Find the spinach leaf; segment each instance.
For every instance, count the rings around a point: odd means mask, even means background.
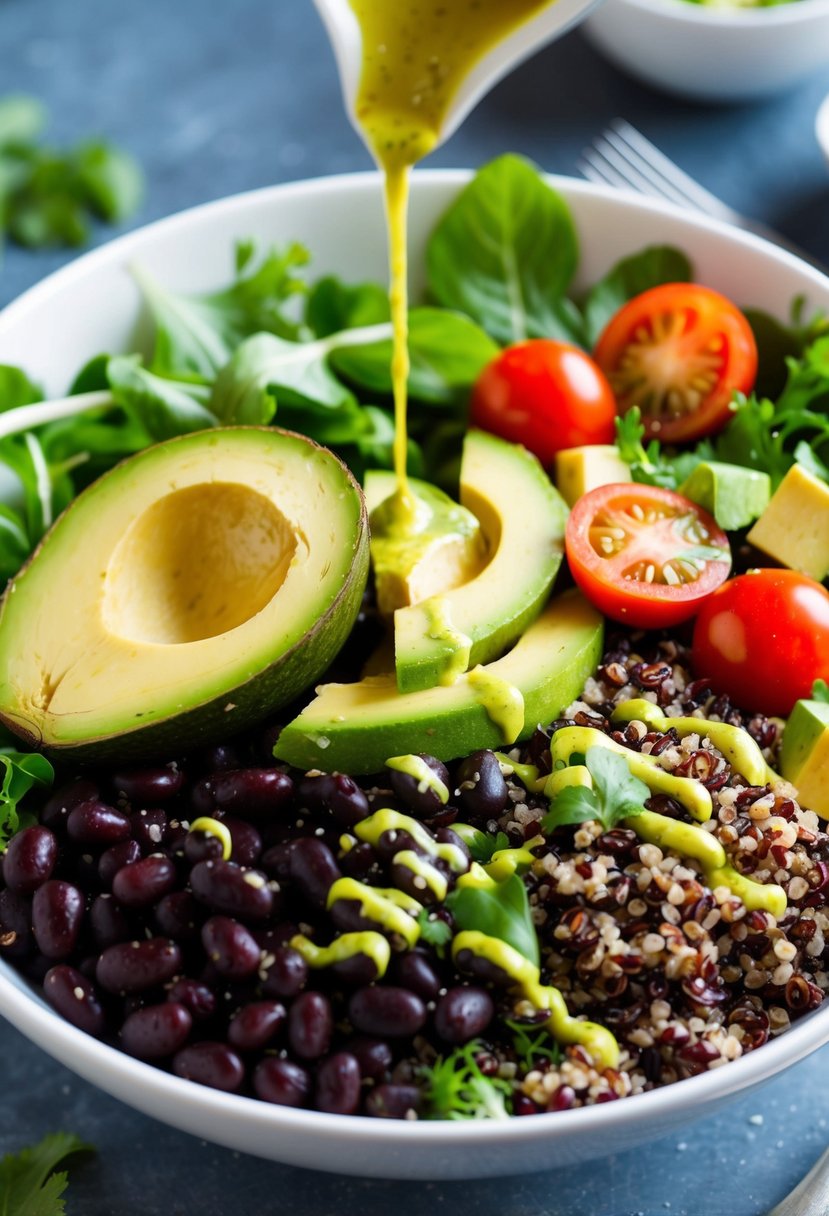
[[[183,295],[165,288],[142,268],[134,267],[133,273],[140,286],[156,326],[154,350],[150,370],[159,375],[212,382],[243,340],[261,332],[294,340],[298,335],[299,327],[284,314],[286,302],[306,288],[296,272],[308,261],[307,251],[299,245],[291,245],[282,250],[271,249],[258,265],[253,264],[254,252],[249,242],[237,247],[236,280],[226,290],[200,295]]]
[[[479,326],[461,314],[433,308],[417,308],[409,313],[409,352],[411,367],[408,385],[410,396],[423,403],[451,404],[468,391],[486,364],[499,353],[499,347]],[[362,346],[349,345],[333,349],[329,359],[330,366],[343,378],[372,393],[391,394],[391,371],[392,341],[388,338]]]
[[[167,379],[152,373],[142,366],[139,355],[111,357],[107,367],[107,375],[115,400],[137,416],[153,440],[157,441],[217,425],[217,419],[207,406],[211,391],[205,386]]]
[[[540,963],[538,940],[531,913],[525,884],[517,874],[513,874],[505,881],[484,887],[464,886],[455,888],[445,901],[453,915],[459,930],[476,930],[507,943],[536,966]]]
[[[619,261],[588,293],[584,308],[587,345],[592,348],[611,317],[629,300],[649,289],[665,283],[691,281],[692,267],[686,255],[678,249],[668,246],[652,246]]]
[[[335,277],[329,276],[321,279],[309,289],[305,313],[305,323],[317,337],[326,337],[344,329],[368,326],[388,322],[390,317],[388,293],[381,285],[373,283],[347,285]]]
[[[308,342],[293,342],[270,333],[259,333],[243,342],[216,378],[211,397],[211,410],[225,422],[248,423],[267,422],[274,413],[274,408],[283,402],[312,411],[333,411],[347,408],[355,399],[328,367],[327,357],[331,349],[332,338]]]
[[[42,391],[28,377],[22,369],[11,365],[0,365],[0,412],[4,412],[24,405],[38,403],[42,398]]]
[[[20,568],[28,556],[31,549],[24,518],[21,513],[4,504],[0,504],[0,585],[4,585]]]
[[[801,359],[805,350],[814,340],[829,330],[829,318],[819,314],[804,320],[805,301],[801,296],[793,301],[789,325],[760,310],[745,308],[743,311],[754,333],[758,351],[758,370],[754,391],[758,397],[777,398],[783,390],[786,380],[788,359]]]
[[[123,150],[98,140],[84,143],[75,151],[74,166],[80,191],[93,211],[107,222],[117,223],[127,218],[138,209],[143,197],[144,189],[143,175],[134,159]]]
[[[38,753],[22,753],[10,748],[2,748],[0,754],[0,845],[4,844],[20,827],[26,826],[29,821],[34,822],[34,817],[19,811],[18,804],[35,785],[47,788],[54,782],[54,770],[50,762]]]
[[[466,313],[500,343],[507,344],[538,336],[579,340],[582,333],[581,319],[575,306],[564,298],[578,263],[578,241],[568,205],[544,180],[536,167],[520,157],[507,154],[481,169],[441,218],[429,241],[426,253],[428,287],[432,297],[443,306]]]
[[[651,796],[646,784],[631,773],[628,763],[624,757],[604,747],[594,746],[586,751],[585,762],[592,779],[593,787],[571,785],[561,790],[541,823],[542,831],[549,832],[560,826],[598,820],[608,832],[626,818],[638,815],[644,808],[644,802]]]

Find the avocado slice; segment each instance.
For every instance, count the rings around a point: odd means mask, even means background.
[[[27,566],[8,587],[0,609],[0,720],[31,745],[82,759],[149,756],[225,737],[271,714],[319,677],[346,639],[356,617],[368,572],[368,524],[362,492],[345,467],[332,453],[301,436],[270,428],[227,428],[186,435],[145,450],[115,468],[83,492],[53,526]]]
[[[748,541],[786,567],[803,572],[820,583],[829,573],[829,486],[797,462],[788,471],[765,509],[748,535]]]
[[[301,769],[321,768],[355,774],[379,772],[390,756],[423,752],[447,761],[483,748],[494,748],[529,737],[538,723],[552,721],[577,696],[599,662],[603,640],[603,619],[576,590],[555,597],[510,652],[497,661],[460,676],[454,684],[404,694],[399,691],[393,674],[374,676],[352,685],[332,684],[319,686],[316,698],[282,732],[273,751],[276,758]],[[522,724],[509,740],[504,738],[505,709],[513,710],[518,695],[523,701]],[[504,703],[499,703],[497,690],[504,692]]]
[[[464,441],[460,485],[460,501],[480,522],[491,556],[481,572],[463,585],[415,605],[398,609],[394,616],[395,660],[398,687],[404,693],[450,683],[457,673],[495,658],[515,642],[542,609],[562,562],[567,508],[536,458],[524,448],[478,430],[469,431]]]
[[[796,702],[784,730],[780,755],[780,770],[783,777],[797,788],[800,801],[804,807],[829,820],[829,703],[804,698]]]
[[[698,464],[680,488],[680,493],[705,509],[712,515],[721,528],[732,531],[747,527],[762,514],[768,505],[771,493],[771,479],[766,473],[723,462],[708,461]]]
[[[381,470],[369,470],[364,478],[364,490],[370,522],[371,541],[370,545],[378,608],[383,615],[391,615],[398,608],[417,603],[463,584],[479,573],[486,560],[486,545],[479,522],[473,514],[429,482],[408,478],[408,485],[417,505],[418,529],[410,534],[400,534],[383,526],[384,505],[391,502],[397,489],[397,479],[394,473]]]

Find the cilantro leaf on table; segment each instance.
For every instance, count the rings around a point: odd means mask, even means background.
[[[70,1134],[56,1133],[46,1137],[37,1144],[16,1154],[8,1154],[0,1160],[0,1216],[61,1216],[65,1211],[63,1195],[69,1182],[66,1171],[54,1172],[70,1157],[94,1152],[91,1146]]]
[[[476,1057],[486,1049],[480,1041],[473,1040],[444,1057],[440,1057],[430,1066],[425,1067],[421,1072],[426,1102],[426,1117],[432,1119],[504,1119],[510,1117],[507,1102],[512,1092],[510,1084],[499,1077],[489,1078],[480,1070]]]
[[[592,778],[593,788],[577,785],[564,787],[558,795],[540,825],[544,832],[552,832],[556,827],[590,821],[598,821],[607,832],[626,818],[638,815],[644,808],[644,802],[651,796],[648,787],[638,778],[633,775],[624,757],[604,747],[594,746],[586,751],[585,764]]]
[[[535,965],[539,966],[539,950],[537,934],[532,918],[526,886],[518,874],[512,874],[507,880],[488,886],[459,886],[452,891],[445,901],[455,920],[458,931],[474,930],[507,943]]]
[[[34,821],[34,817],[27,812],[20,812],[18,806],[27,793],[35,786],[50,787],[54,780],[54,770],[50,762],[39,753],[24,753],[5,747],[0,749],[0,831],[0,845],[4,845],[16,831]]]

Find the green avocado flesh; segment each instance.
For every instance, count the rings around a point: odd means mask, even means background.
[[[85,759],[149,756],[220,739],[265,718],[319,678],[349,634],[358,612],[368,570],[368,526],[362,492],[337,457],[304,437],[271,428],[227,428],[192,434],[152,447],[127,460],[84,491],[54,525],[26,567],[9,586],[0,608],[0,720],[32,746]]]
[[[379,772],[391,755],[424,752],[446,761],[480,749],[503,746],[504,735],[483,704],[473,681],[474,673],[462,674],[454,684],[410,693],[400,693],[393,675],[371,676],[354,685],[321,685],[313,702],[281,732],[274,753],[277,759],[305,770],[313,768],[357,774]],[[524,698],[524,724],[517,739],[528,738],[538,724],[553,720],[575,699],[599,662],[603,641],[603,618],[574,590],[554,598],[507,655],[483,668],[487,676],[515,687]]]
[[[797,787],[802,804],[829,820],[829,703],[805,699],[797,701],[784,729],[780,755],[780,770],[783,777]]]
[[[726,463],[711,461],[698,464],[680,488],[680,493],[707,510],[723,530],[732,531],[747,527],[762,514],[769,502],[771,494],[771,482],[768,474]]]
[[[460,478],[460,502],[479,520],[488,547],[488,562],[477,576],[437,597],[394,612],[395,663],[398,688],[403,692],[427,689],[439,684],[455,663],[458,635],[470,644],[466,668],[495,659],[517,640],[542,609],[561,565],[568,508],[535,457],[522,447],[474,429],[465,437]],[[444,628],[434,626],[436,614],[444,623]]]

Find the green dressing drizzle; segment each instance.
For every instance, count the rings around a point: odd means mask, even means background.
[[[551,753],[554,771],[568,765],[571,757],[575,754],[585,755],[590,747],[598,746],[606,748],[624,757],[632,773],[646,784],[652,793],[666,794],[680,802],[694,819],[703,822],[711,818],[713,808],[710,794],[701,783],[691,778],[677,777],[660,768],[657,757],[634,752],[617,743],[596,728],[572,726],[557,730],[551,742]]]
[[[420,756],[412,754],[390,757],[386,762],[386,767],[405,774],[416,780],[419,793],[432,792],[437,796],[441,803],[445,805],[449,799],[449,791],[446,785],[432,770]]]
[[[339,900],[354,901],[360,904],[360,913],[364,918],[382,926],[387,932],[397,934],[412,949],[420,936],[420,927],[416,919],[421,907],[418,901],[395,888],[373,888],[361,883],[354,878],[339,878],[333,883],[329,891],[326,905],[329,910]]]
[[[515,685],[494,675],[482,666],[478,666],[468,673],[467,680],[477,700],[482,706],[493,724],[500,730],[504,743],[512,743],[518,738],[524,728],[525,718],[524,698],[521,692]]]
[[[222,845],[222,860],[227,860],[231,857],[232,849],[232,838],[229,830],[224,823],[211,817],[199,817],[190,824],[190,831],[200,831],[218,839]]]
[[[448,649],[442,661],[439,683],[443,686],[453,685],[461,675],[467,671],[471,652],[472,640],[452,624],[450,602],[443,596],[434,596],[422,604],[426,616],[429,638],[446,643]]]
[[[529,792],[539,792],[543,787],[544,779],[540,777],[539,770],[536,765],[522,763],[512,759],[504,753],[496,751],[495,754],[504,775],[514,774]]]
[[[385,974],[390,960],[391,950],[388,940],[379,933],[368,931],[341,934],[328,946],[320,947],[302,934],[294,935],[289,944],[301,954],[310,967],[317,969],[329,967],[335,963],[347,960],[359,955],[364,955],[370,958],[376,967],[376,978],[380,980]]]
[[[638,720],[659,731],[675,730],[680,738],[693,734],[699,734],[701,738],[708,738],[736,772],[743,776],[751,785],[758,786],[778,782],[780,778],[767,764],[758,745],[746,731],[729,723],[709,721],[692,717],[666,717],[656,705],[644,699],[631,699],[618,705],[613,712],[612,721],[619,723]]]
[[[538,968],[507,943],[479,932],[467,930],[455,935],[452,946],[453,959],[462,951],[468,951],[498,967],[509,976],[524,998],[538,1010],[548,1013],[546,1025],[548,1032],[559,1042],[580,1044],[586,1047],[602,1068],[616,1068],[619,1060],[619,1045],[609,1029],[595,1023],[580,1020],[569,1015],[562,993],[555,987],[542,985]]]
[[[420,822],[411,817],[392,809],[381,809],[355,825],[354,832],[358,838],[376,846],[384,833],[397,831],[407,833],[422,851],[445,862],[455,873],[463,873],[467,868],[467,859],[462,850],[455,844],[437,842]]]

